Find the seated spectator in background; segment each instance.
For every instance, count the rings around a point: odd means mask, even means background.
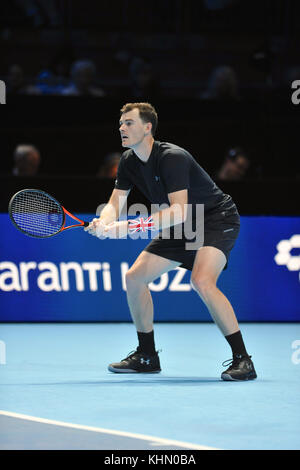
[[[231,6],[236,3],[237,3],[237,0],[203,0],[203,3],[206,9],[213,11],[216,11],[224,9]]]
[[[110,153],[104,157],[103,162],[100,167],[96,175],[97,177],[102,178],[110,178],[115,179],[117,175],[117,171],[119,163],[121,157],[121,153],[117,152],[112,152],[114,153]]]
[[[75,60],[74,55],[73,46],[65,45],[58,49],[49,63],[49,69],[53,75],[55,79],[56,88],[55,92],[60,94],[61,91],[68,86],[71,68]]]
[[[14,0],[16,5],[20,8],[31,21],[34,27],[39,28],[44,26],[57,27],[62,26],[63,22],[61,13],[55,0]]]
[[[35,83],[37,87],[43,95],[60,95],[65,88],[69,86],[69,78],[70,74],[71,66],[74,61],[73,52],[72,48],[68,46],[63,46],[58,49],[52,58],[48,59],[48,64],[46,64],[45,68],[41,69],[37,75]]]
[[[236,147],[237,148],[232,148],[228,151],[222,164],[219,170],[216,172],[215,177],[216,180],[227,181],[238,181],[243,179],[246,175],[250,165],[250,161],[242,148]]]
[[[29,95],[37,95],[41,94],[40,90],[34,85],[27,83],[24,77],[24,72],[21,66],[17,64],[13,64],[9,69],[6,82],[7,88],[7,94],[14,95],[22,95],[20,94]]]
[[[154,73],[152,66],[142,58],[134,57],[131,61],[129,67],[129,79],[130,81],[128,93],[129,93],[131,99],[145,99],[150,100],[158,97],[160,93],[160,86],[157,78]]]
[[[96,66],[92,61],[88,60],[80,60],[73,63],[71,70],[71,75],[72,81],[71,85],[63,89],[61,93],[62,95],[71,96],[87,96],[102,97],[106,95],[103,89],[95,86],[96,74]]]
[[[287,65],[285,69],[283,69],[282,74],[282,82],[281,86],[290,90],[291,84],[296,80],[300,80],[300,65],[296,64],[292,65],[291,63],[291,65]]]
[[[37,175],[41,161],[40,152],[35,146],[26,144],[20,144],[15,148],[13,156],[14,162],[14,166],[12,171],[14,176],[33,176]]]
[[[46,70],[41,70],[38,74],[36,78],[36,86],[39,90],[41,94],[46,95],[51,95],[56,93],[57,89],[54,76],[50,70],[44,69]]]
[[[236,74],[233,68],[229,66],[219,66],[214,69],[209,80],[208,86],[206,90],[197,97],[206,100],[235,101],[238,102],[240,99],[238,79]]]

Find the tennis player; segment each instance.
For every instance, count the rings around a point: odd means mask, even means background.
[[[126,274],[126,283],[128,306],[137,331],[138,345],[136,350],[118,363],[113,363],[108,366],[109,371],[120,373],[155,373],[161,370],[159,357],[155,347],[152,299],[148,284],[167,272],[181,266],[191,271],[191,284],[208,309],[214,321],[227,341],[232,350],[232,359],[223,363],[224,367],[230,366],[220,375],[223,380],[251,380],[257,377],[253,363],[246,349],[234,310],[228,299],[218,288],[216,284],[221,273],[227,266],[229,255],[239,234],[240,218],[235,204],[230,196],[223,193],[188,151],[173,144],[155,140],[158,117],[154,107],[148,103],[127,103],[121,108],[119,128],[123,147],[128,149],[122,154],[113,191],[99,218],[95,218],[85,230],[92,235],[99,237],[122,238],[137,230],[159,230],[159,235],[152,239],[138,257]],[[119,215],[133,186],[138,187],[151,203],[165,206],[145,219],[118,221]],[[198,225],[196,206],[204,207],[204,220],[200,224],[203,234],[200,246],[188,244],[193,239],[183,230],[180,238],[175,229],[187,222],[189,213],[193,224],[193,231]],[[166,230],[169,236],[165,236]]]

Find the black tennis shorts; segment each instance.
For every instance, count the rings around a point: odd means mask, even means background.
[[[224,254],[227,261],[224,269],[226,269],[228,264],[229,255],[234,245],[239,233],[240,227],[240,216],[235,206],[228,209],[224,209],[212,214],[205,215],[204,220],[204,240],[196,250],[186,250],[186,243],[192,243],[193,239],[188,240],[184,236],[184,232],[181,239],[173,238],[174,231],[171,226],[169,239],[163,237],[161,231],[143,250],[174,261],[180,262],[181,266],[189,270],[193,269],[194,260],[198,250],[202,246],[212,246],[221,250]]]

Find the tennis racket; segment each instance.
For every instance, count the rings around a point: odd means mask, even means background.
[[[57,234],[70,228],[85,227],[89,225],[89,222],[82,221],[64,208],[55,198],[43,191],[36,189],[24,189],[14,194],[9,203],[8,211],[12,222],[17,229],[26,235],[37,238],[46,238]],[[67,215],[79,223],[65,226]]]

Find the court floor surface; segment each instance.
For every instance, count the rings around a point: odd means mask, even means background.
[[[113,374],[107,370],[107,364],[121,360],[138,345],[134,326],[129,323],[57,323],[0,324],[0,449],[78,449],[124,449],[273,450],[299,450],[300,394],[300,323],[244,323],[240,325],[248,352],[252,356],[258,376],[257,380],[246,382],[225,382],[221,380],[222,362],[231,357],[231,350],[214,323],[159,323],[155,325],[156,346],[160,353],[162,372],[158,374]]]

